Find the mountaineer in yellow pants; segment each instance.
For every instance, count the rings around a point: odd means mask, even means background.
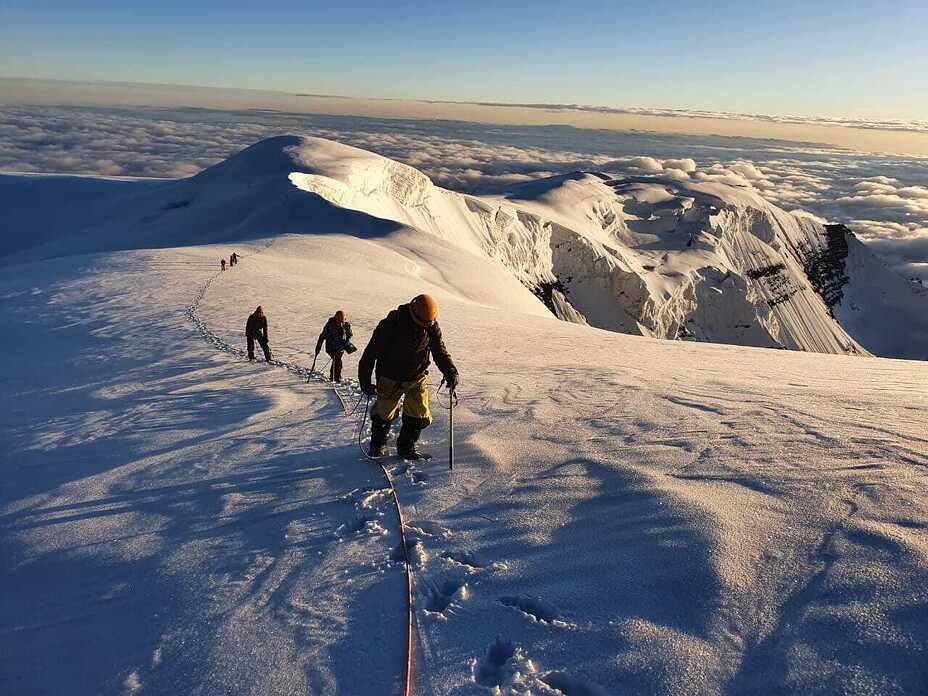
[[[377,398],[371,410],[371,439],[369,452],[374,458],[387,455],[386,443],[392,424],[400,414],[400,400],[402,399],[402,425],[397,441],[397,455],[407,459],[429,458],[417,449],[416,444],[421,432],[432,421],[428,398],[428,371],[430,354],[452,390],[457,386],[459,380],[457,370],[444,344],[437,320],[438,303],[428,295],[419,295],[410,302],[392,311],[378,324],[359,362],[359,382],[364,393]],[[370,380],[375,369],[377,382],[375,387]]]

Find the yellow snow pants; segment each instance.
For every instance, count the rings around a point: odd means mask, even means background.
[[[417,380],[400,382],[386,377],[378,377],[377,382],[377,398],[370,413],[387,422],[392,422],[398,417],[400,409],[400,400],[402,399],[402,413],[406,416],[425,421],[423,427],[431,422],[432,418],[429,406],[428,379],[426,374]]]

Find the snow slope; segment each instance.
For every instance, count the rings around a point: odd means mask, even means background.
[[[928,439],[925,434],[928,365],[919,362],[661,340],[556,320],[506,262],[489,262],[457,199],[447,195],[449,210],[461,212],[462,227],[433,230],[341,209],[286,182],[280,204],[236,184],[234,162],[229,171],[185,191],[254,195],[263,213],[244,223],[210,199],[166,210],[154,224],[173,240],[188,234],[184,247],[78,254],[93,244],[139,246],[156,237],[143,226],[108,224],[102,210],[136,217],[176,195],[181,181],[128,185],[122,204],[100,198],[96,228],[37,218],[44,246],[10,253],[0,284],[8,340],[24,358],[0,366],[4,446],[0,463],[0,693],[380,694],[401,692],[406,628],[399,530],[382,473],[356,450],[356,418],[345,416],[331,387],[307,375],[315,336],[335,308],[348,310],[360,347],[384,313],[421,291],[439,298],[445,339],[464,377],[456,419],[457,468],[445,464],[447,413],[435,395],[435,421],[423,444],[438,455],[432,463],[389,462],[407,521],[414,562],[416,694],[782,693],[923,694],[928,656]],[[267,308],[277,367],[243,361],[243,323],[258,302]],[[398,195],[372,166],[360,184],[404,214],[427,217],[421,206],[400,206],[430,190],[414,175]],[[254,237],[234,245],[242,264],[221,274],[215,261],[234,247],[204,244],[198,237]],[[290,234],[277,234],[291,194],[307,201]],[[275,192],[275,177],[251,187]],[[273,234],[260,235],[257,219],[267,220]],[[356,390],[347,384],[342,395],[353,406]],[[344,234],[357,221],[363,233]]]
[[[920,363],[665,341],[627,336],[481,303],[451,290],[428,264],[419,275],[383,261],[387,242],[344,236],[285,236],[240,248],[242,265],[220,275],[213,270],[218,247],[196,247],[87,256],[20,265],[0,281],[3,309],[29,361],[3,366],[6,449],[3,456],[0,684],[22,692],[117,693],[399,693],[405,640],[404,587],[396,553],[399,536],[379,470],[356,452],[354,427],[327,386],[303,380],[315,334],[335,306],[349,310],[361,346],[382,314],[420,290],[440,296],[445,336],[464,376],[457,422],[458,462],[450,474],[442,457],[447,420],[441,407],[425,441],[440,457],[431,464],[392,463],[415,549],[416,693],[738,693],[920,693],[928,638],[928,510],[924,494],[928,451],[923,419],[928,368]],[[268,307],[274,353],[290,370],[243,363],[241,324],[258,301]],[[202,293],[192,324],[184,311]]]
[[[472,272],[509,273],[561,319],[637,335],[825,352],[916,358],[928,357],[928,297],[884,268],[845,228],[823,226],[809,218],[786,213],[753,192],[717,183],[697,183],[686,175],[613,179],[606,174],[575,173],[520,185],[504,196],[478,197],[442,190],[414,168],[358,149],[317,138],[284,136],[263,141],[187,180],[108,184],[82,178],[0,177],[1,224],[6,230],[37,226],[35,235],[10,234],[1,250],[8,263],[75,252],[251,239],[269,233],[342,233],[366,238],[395,237],[404,231],[410,241],[470,256],[467,263],[451,260],[450,268],[470,267]],[[526,293],[506,293],[525,307]]]

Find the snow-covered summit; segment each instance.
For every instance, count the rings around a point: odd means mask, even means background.
[[[36,227],[41,233],[28,237],[9,235],[0,251],[9,261],[112,249],[188,245],[284,234],[344,234],[367,239],[391,239],[406,257],[416,257],[410,245],[438,245],[447,261],[436,272],[462,275],[453,290],[478,301],[536,312],[542,304],[561,319],[621,332],[670,339],[685,339],[812,351],[928,358],[927,298],[883,266],[848,230],[783,211],[749,190],[718,183],[697,182],[682,171],[656,176],[612,178],[611,174],[578,172],[522,184],[496,196],[473,196],[441,189],[415,168],[357,148],[319,138],[286,135],[263,140],[189,179],[135,183],[55,177],[0,177],[3,228]],[[523,288],[499,298],[480,280],[487,274],[506,274]]]
[[[316,186],[327,187],[327,197],[342,197],[385,195],[404,205],[415,206],[423,203],[432,186],[428,177],[411,167],[368,151],[317,137],[300,137],[287,135],[270,138],[259,142],[196,175],[193,180],[201,186],[224,185],[237,181],[253,182],[268,178],[279,184],[288,179],[300,188],[310,191]]]

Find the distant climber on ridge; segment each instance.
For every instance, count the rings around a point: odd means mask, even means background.
[[[233,252],[230,257],[230,266],[233,266],[237,264],[238,260],[238,255],[234,252]]]
[[[352,331],[346,312],[338,309],[333,316],[328,319],[318,338],[314,354],[318,356],[324,342],[326,353],[331,357],[331,365],[329,379],[333,382],[340,382],[343,364],[342,357],[346,351],[349,355],[358,349],[351,343]]]
[[[416,446],[421,431],[432,422],[428,394],[428,370],[430,353],[452,391],[459,384],[458,372],[443,342],[441,330],[437,321],[438,303],[429,295],[419,295],[410,302],[390,312],[376,327],[359,363],[359,381],[362,391],[369,396],[378,396],[371,410],[371,437],[369,453],[373,458],[387,455],[386,444],[391,426],[399,414],[402,399],[402,425],[397,441],[397,455],[407,459],[429,458],[427,454],[417,451]],[[376,387],[372,383],[371,378],[376,365]]]
[[[264,313],[263,306],[259,305],[254,312],[248,318],[246,324],[246,336],[248,357],[249,361],[255,362],[254,347],[255,339],[260,344],[267,362],[271,362],[272,358],[271,352],[269,347],[268,330],[268,323],[267,318]]]
[[[225,271],[226,269],[226,262],[225,258],[222,258],[221,261],[221,271]]]

